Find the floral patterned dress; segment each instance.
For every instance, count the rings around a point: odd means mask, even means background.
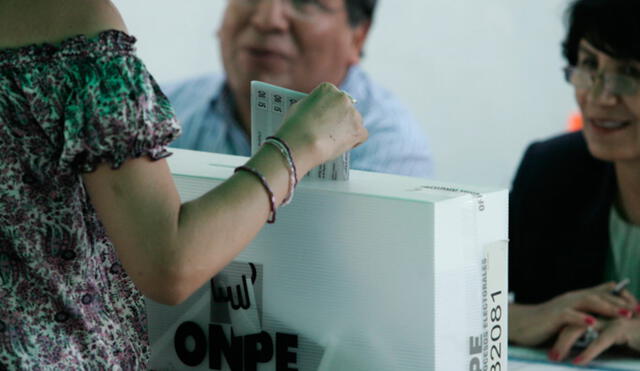
[[[110,30],[92,38],[77,35],[57,45],[45,44],[0,50],[0,369],[54,369],[59,370],[144,369],[148,358],[148,344],[144,303],[141,295],[124,271],[91,204],[80,174],[92,171],[102,161],[117,169],[126,159],[144,156],[159,159],[167,156],[166,145],[180,133],[172,108],[143,64],[135,55],[135,38],[119,31]]]

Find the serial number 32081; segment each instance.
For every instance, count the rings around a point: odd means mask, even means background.
[[[491,300],[491,307],[489,310],[489,322],[487,326],[491,328],[482,336],[470,338],[470,353],[471,357],[469,365],[469,371],[481,371],[481,356],[484,352],[486,356],[486,349],[483,353],[483,345],[487,345],[487,337],[491,340],[489,350],[488,348],[489,360],[485,360],[485,366],[484,370],[487,370],[487,361],[489,371],[502,371],[502,342],[503,330],[501,321],[503,318],[503,309],[499,302],[499,297],[503,294],[501,290],[490,294]]]
[[[490,371],[501,371],[502,347],[501,348],[502,342],[503,331],[501,323],[503,312],[501,305],[497,303],[497,299],[502,293],[502,291],[496,291],[490,295],[491,299],[491,307],[489,316],[491,329],[490,328],[489,336],[491,340],[490,355],[490,361],[489,363]]]

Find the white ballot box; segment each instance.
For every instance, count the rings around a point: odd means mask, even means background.
[[[278,210],[276,223],[264,227],[253,242],[227,267],[182,304],[171,307],[147,301],[149,328],[152,353],[150,368],[156,370],[194,369],[207,370],[507,370],[507,190],[449,185],[421,179],[357,171],[351,171],[350,181],[332,182],[305,178],[299,185],[292,203]],[[232,175],[233,168],[244,163],[247,158],[175,149],[168,162],[183,201],[195,199]]]

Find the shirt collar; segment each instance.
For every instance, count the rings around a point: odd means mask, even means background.
[[[359,65],[353,65],[348,68],[346,75],[343,80],[339,86],[341,90],[349,91],[350,90],[354,90],[359,85],[358,82],[360,79],[363,72]]]

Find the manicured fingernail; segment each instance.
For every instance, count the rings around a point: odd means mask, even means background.
[[[587,316],[586,318],[585,316],[585,323],[590,326],[591,326],[595,325],[596,321],[596,319],[595,318],[591,316]]]
[[[574,357],[573,364],[578,364],[582,362],[583,358],[579,356],[575,358]]]
[[[630,318],[632,315],[632,313],[627,309],[622,308],[617,312],[622,316]]]
[[[552,350],[551,349],[548,353],[548,359],[552,361],[557,361],[559,359],[559,355],[556,351]]]
[[[638,304],[635,308],[635,312],[640,314],[640,304]]]

